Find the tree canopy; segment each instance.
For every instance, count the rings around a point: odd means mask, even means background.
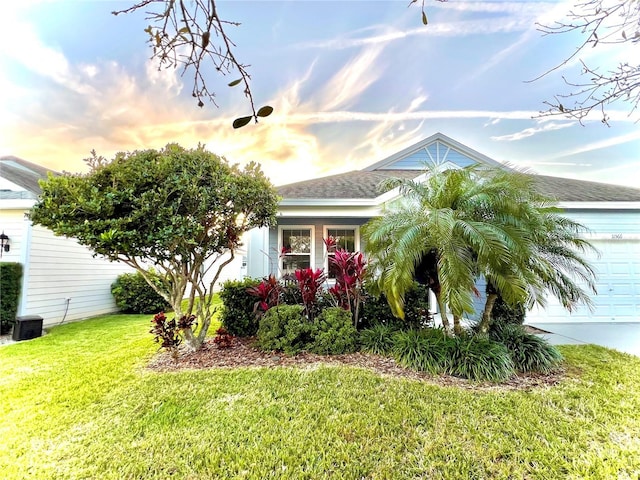
[[[224,267],[232,261],[246,231],[253,228],[271,225],[275,221],[278,199],[275,189],[256,163],[251,163],[242,169],[236,165],[229,165],[225,159],[207,151],[203,146],[189,150],[173,143],[160,150],[148,150],[117,154],[111,162],[92,160],[93,169],[87,174],[70,174],[49,178],[41,183],[43,192],[31,213],[31,220],[50,229],[56,234],[75,238],[83,245],[113,261],[120,261],[139,271],[147,280],[172,306],[177,318],[195,314],[200,327],[197,337],[191,329],[185,332],[188,344],[195,349],[204,341],[213,313],[210,294]],[[159,288],[149,277],[150,266],[163,275],[163,287]],[[188,307],[183,311],[181,303],[188,296]]]

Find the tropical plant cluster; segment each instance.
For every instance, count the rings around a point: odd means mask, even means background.
[[[354,351],[357,346],[357,332],[373,325],[421,326],[432,325],[433,319],[429,311],[427,289],[416,284],[407,297],[407,321],[401,321],[394,317],[383,295],[377,297],[368,292],[364,284],[357,290],[352,290],[350,297],[358,296],[361,307],[357,329],[344,290],[335,286],[329,288],[318,281],[324,278],[321,271],[299,271],[300,282],[293,282],[291,277],[286,276],[279,280],[273,275],[261,281],[256,279],[228,280],[223,284],[220,296],[223,302],[220,319],[225,329],[234,336],[249,337],[259,335],[261,347],[267,350],[278,350],[293,354],[304,350],[324,354],[336,354]],[[304,313],[311,312],[311,319]]]
[[[449,335],[461,335],[463,319],[475,314],[474,298],[480,295],[477,286],[480,278],[487,282],[486,300],[478,328],[482,333],[488,333],[493,322],[494,305],[500,297],[510,308],[518,305],[529,308],[536,304],[544,306],[549,296],[555,296],[569,311],[580,305],[593,306],[589,293],[595,293],[595,272],[581,254],[595,249],[582,235],[588,231],[584,226],[561,214],[554,200],[538,193],[534,176],[512,170],[475,166],[446,170],[436,166],[426,171],[424,181],[391,179],[382,185],[383,189],[397,188],[402,200],[389,206],[382,216],[372,219],[361,229],[373,271],[379,272],[375,281],[376,288],[386,296],[394,315],[404,319],[406,293],[416,279],[428,286],[434,293],[445,331]],[[513,319],[524,318],[514,312]],[[452,329],[449,316],[454,317]]]
[[[342,262],[346,275],[363,281],[336,281],[335,285],[328,287],[323,269],[301,269],[279,280],[273,274],[261,281],[253,280],[229,281],[224,284],[222,294],[224,305],[222,316],[223,327],[242,336],[256,336],[256,345],[263,350],[293,355],[303,352],[322,354],[341,354],[359,351],[392,357],[399,364],[405,367],[434,374],[448,374],[477,381],[502,382],[520,372],[549,372],[561,363],[562,357],[557,350],[542,339],[525,331],[512,317],[517,317],[518,310],[504,305],[497,319],[505,318],[505,323],[496,322],[488,334],[470,328],[453,337],[441,328],[435,328],[428,304],[428,289],[415,282],[405,297],[405,320],[396,318],[383,294],[377,297],[367,290],[366,263],[360,254],[344,254],[336,256],[336,262]]]

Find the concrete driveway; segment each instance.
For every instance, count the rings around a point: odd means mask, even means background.
[[[618,350],[627,353],[640,356],[640,323],[534,323],[530,326],[549,332],[540,335],[554,345],[579,344],[594,344]]]

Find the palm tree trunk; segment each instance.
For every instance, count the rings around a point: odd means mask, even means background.
[[[482,333],[487,333],[491,325],[491,313],[494,305],[498,297],[498,293],[488,293],[480,324],[479,322],[479,331]]]
[[[461,320],[460,316],[456,315],[453,316],[454,328],[454,332],[456,336],[460,336],[463,332],[463,330],[461,326]]]
[[[449,336],[451,336],[451,329],[448,317],[446,313],[446,307],[442,300],[441,295],[439,291],[434,291],[439,310],[442,323],[445,333]]]

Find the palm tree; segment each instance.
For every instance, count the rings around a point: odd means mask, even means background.
[[[590,251],[597,253],[596,249],[586,240],[580,236],[588,231],[583,225],[558,214],[556,209],[541,209],[536,223],[531,224],[532,243],[534,250],[530,257],[517,263],[527,277],[529,296],[526,306],[531,307],[536,303],[542,306],[546,306],[548,293],[555,296],[567,310],[572,311],[577,305],[584,305],[591,309],[593,305],[589,292],[596,295],[595,272],[581,254]],[[486,274],[488,283],[486,302],[479,326],[479,331],[487,332],[492,322],[491,313],[494,304],[501,292],[500,288],[496,287],[490,276]]]
[[[451,331],[447,308],[452,312],[456,331],[460,331],[460,320],[464,315],[473,313],[473,300],[476,278],[485,271],[491,271],[504,296],[510,301],[524,300],[528,294],[526,281],[511,267],[515,259],[526,258],[531,251],[530,243],[517,218],[521,209],[519,199],[528,179],[524,174],[494,170],[486,170],[475,167],[443,171],[432,169],[428,171],[424,182],[411,180],[393,179],[384,184],[383,188],[398,188],[403,199],[388,209],[383,216],[372,219],[363,229],[367,252],[377,274],[378,285],[385,294],[395,315],[403,319],[403,297],[416,275],[428,270],[428,281],[436,298],[444,327],[447,332]]]
[[[536,192],[533,177],[517,171],[473,166],[461,169],[442,171],[430,169],[424,182],[394,179],[385,184],[384,188],[398,187],[403,199],[381,216],[370,221],[363,229],[367,251],[378,275],[378,286],[386,295],[394,314],[402,318],[404,293],[415,277],[422,277],[435,294],[445,331],[451,332],[446,307],[452,312],[456,334],[460,331],[460,318],[473,311],[472,296],[478,293],[474,284],[481,274],[486,278],[490,287],[480,325],[480,331],[486,331],[491,323],[491,310],[499,293],[510,304],[523,303],[530,307],[536,302],[544,305],[547,292],[557,296],[568,309],[580,303],[590,304],[590,298],[573,279],[574,275],[594,291],[594,271],[579,254],[592,246],[579,236],[584,226],[559,215],[549,199]]]

